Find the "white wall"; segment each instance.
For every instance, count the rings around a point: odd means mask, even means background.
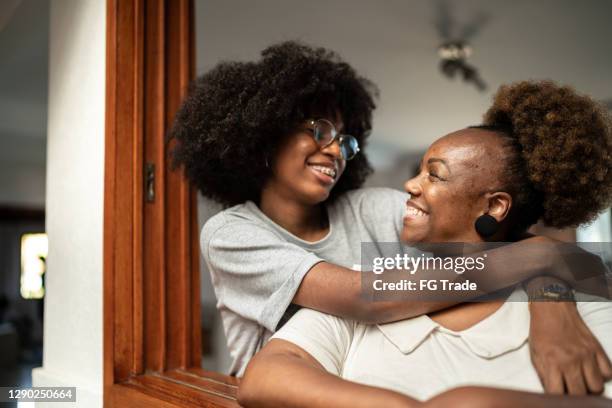
[[[102,273],[103,203],[105,68],[106,2],[98,0],[53,0],[51,5],[50,30],[49,96],[47,160],[46,227],[49,238],[48,270],[46,280],[44,344],[43,367],[33,370],[33,386],[77,386],[77,407],[102,407],[103,371]]]

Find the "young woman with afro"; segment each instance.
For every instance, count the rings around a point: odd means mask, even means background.
[[[294,42],[286,42],[266,48],[256,62],[224,62],[195,80],[176,117],[170,136],[178,141],[173,153],[175,162],[203,195],[228,207],[205,223],[201,236],[201,247],[211,275],[233,363],[229,373],[240,376],[251,358],[300,306],[363,322],[384,323],[420,315],[450,306],[453,302],[427,301],[373,302],[361,297],[361,273],[356,271],[361,263],[361,242],[397,243],[397,251],[401,251],[400,239],[408,194],[385,188],[361,189],[364,180],[372,171],[364,151],[371,127],[376,89],[372,83],[359,75],[334,52]],[[580,368],[585,356],[601,352],[589,330],[576,331],[573,327],[585,327],[574,305],[568,301],[551,304],[534,304],[531,349],[534,356],[565,354],[569,363],[562,367],[541,359],[534,359],[536,366],[561,375],[568,369]],[[495,283],[488,290],[500,289],[530,278],[546,270],[553,270],[559,259],[545,252],[535,263],[516,265],[511,275],[503,273],[504,265],[511,265],[530,241],[544,238],[534,237],[491,252],[488,259],[487,281]],[[447,272],[428,271],[429,276],[450,278]],[[470,277],[478,283],[479,275]],[[570,381],[583,381],[581,376]]]

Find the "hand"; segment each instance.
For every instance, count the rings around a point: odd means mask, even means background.
[[[605,381],[612,379],[612,364],[599,342],[593,335],[580,316],[574,302],[532,302],[530,306],[531,315],[530,336],[530,349],[532,362],[538,374],[546,392],[552,394],[560,394],[567,393],[572,395],[599,394],[603,391]]]

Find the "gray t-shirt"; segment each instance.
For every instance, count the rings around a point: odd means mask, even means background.
[[[318,262],[325,261],[353,269],[361,265],[361,242],[396,242],[400,251],[400,236],[407,193],[387,188],[367,188],[349,191],[327,206],[330,229],[327,236],[316,242],[305,241],[287,231],[273,222],[251,201],[229,208],[212,217],[204,226],[201,233],[201,246],[205,260],[210,271],[220,313],[222,318],[229,349],[233,361],[229,374],[241,376],[249,360],[265,343],[269,338],[297,309],[291,302],[305,274]]]

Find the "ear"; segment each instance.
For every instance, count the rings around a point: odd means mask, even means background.
[[[503,192],[496,192],[494,193],[490,193],[487,198],[489,207],[487,213],[496,219],[498,222],[502,222],[508,215],[512,206],[512,198],[509,193]]]

